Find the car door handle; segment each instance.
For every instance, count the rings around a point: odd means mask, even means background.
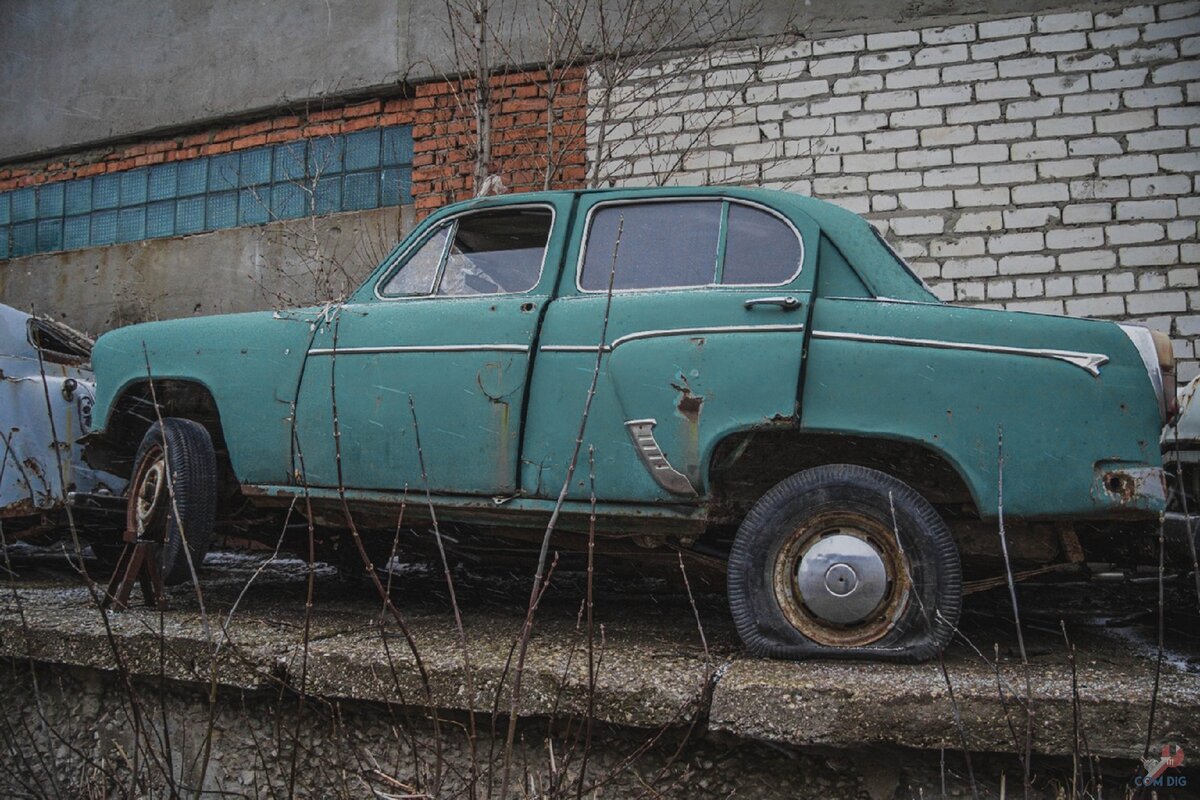
[[[801,303],[798,299],[792,296],[775,296],[773,297],[767,297],[748,299],[744,302],[745,308],[752,309],[757,306],[764,305],[772,305],[786,311],[794,310],[800,307]]]

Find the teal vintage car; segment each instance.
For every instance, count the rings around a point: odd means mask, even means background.
[[[1077,563],[1136,537],[1164,508],[1159,434],[1175,396],[1171,344],[1159,333],[1109,322],[961,307],[940,302],[868,222],[827,202],[780,191],[713,187],[549,192],[486,198],[448,206],[426,218],[344,303],[293,310],[186,319],[131,326],[100,337],[93,354],[97,386],[89,459],[130,479],[130,519],[166,538],[161,565],[173,581],[189,576],[179,528],[195,556],[203,553],[212,529],[236,509],[308,508],[317,526],[392,531],[406,498],[405,524],[419,528],[431,505],[441,524],[483,539],[537,541],[562,494],[555,548],[585,544],[595,491],[598,537],[609,551],[686,557],[725,569],[732,617],[751,651],[783,657],[854,656],[915,660],[929,657],[949,640],[976,562],[1002,576],[997,518],[1003,513],[1010,557],[1018,569]],[[584,404],[595,381],[580,457],[571,470]],[[177,502],[163,507],[168,474]]]

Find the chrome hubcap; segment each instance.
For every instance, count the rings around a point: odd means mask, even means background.
[[[888,592],[888,573],[883,557],[873,545],[858,536],[842,533],[835,533],[815,541],[802,555],[796,570],[795,585],[804,603],[814,616],[826,622],[842,625],[847,625],[864,621],[876,610]]]

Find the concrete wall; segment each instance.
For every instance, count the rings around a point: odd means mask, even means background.
[[[444,0],[136,0],[5,0],[0,5],[0,163],[150,132],[194,127],[219,118],[264,112],[284,104],[320,103],[323,98],[377,90],[403,80],[421,80],[454,71],[454,60],[446,41],[447,17]],[[742,34],[775,35],[789,26],[808,35],[836,31],[873,31],[919,20],[929,23],[1082,4],[1075,0],[811,0],[802,5],[786,0],[737,0],[730,6],[758,11]],[[544,51],[543,2],[508,0],[493,4],[504,51],[520,62],[537,62]],[[693,8],[714,9],[726,5],[712,0],[651,0],[648,5],[664,4],[685,25]],[[584,36],[593,29],[585,16]]]
[[[1200,372],[1200,246],[1197,242],[1200,197],[1200,2],[1174,3],[1014,17],[942,27],[899,27],[886,32],[794,41],[782,47],[733,49],[708,59],[683,58],[646,71],[621,88],[614,122],[601,131],[597,91],[593,90],[589,122],[590,160],[600,159],[609,178],[619,183],[730,183],[775,186],[830,199],[873,220],[941,297],[958,302],[1033,311],[1142,321],[1172,334],[1184,378]]]
[[[45,313],[95,335],[116,327],[151,320],[290,307],[325,300],[353,289],[376,266],[414,223],[411,205],[279,222],[262,226],[237,228],[186,237],[152,240],[9,260],[0,271],[0,300],[24,310]]]

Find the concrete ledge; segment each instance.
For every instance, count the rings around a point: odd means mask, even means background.
[[[194,592],[177,588],[166,613],[140,608],[100,615],[87,592],[70,573],[38,566],[0,596],[0,657],[113,671],[117,653],[133,675],[207,685],[214,676],[219,685],[242,690],[301,690],[318,697],[374,701],[420,708],[507,715],[514,669],[510,661],[523,616],[524,578],[467,575],[457,579],[475,691],[468,696],[461,645],[438,572],[410,567],[396,577],[395,597],[428,676],[427,692],[409,645],[370,591],[348,591],[327,568],[318,573],[307,647],[304,642],[304,564],[294,561],[277,562],[250,581],[261,561],[222,558],[203,573],[209,628],[203,626]],[[870,663],[761,661],[743,657],[720,596],[706,595],[699,608],[708,649],[701,644],[693,610],[678,587],[659,579],[634,585],[610,578],[596,596],[595,656],[598,665],[593,715],[600,721],[636,729],[665,729],[702,723],[713,733],[803,747],[857,748],[871,745],[926,749],[961,747],[945,683],[937,663],[911,666]],[[1144,633],[1126,626],[1115,630],[1079,617],[1060,605],[1050,613],[1066,619],[1079,655],[1078,696],[1080,727],[1092,755],[1130,760],[1142,756],[1155,668]],[[1023,686],[1023,672],[1010,647],[1011,627],[1003,622],[1004,600],[978,595],[969,601],[963,630],[986,653],[999,646],[1002,695],[992,666],[962,643],[948,650],[946,663],[972,751],[1016,754],[1024,750],[1024,717],[1012,692]],[[564,574],[543,603],[527,660],[520,714],[525,717],[574,719],[587,714],[589,702],[586,638],[578,619],[582,582]],[[1032,615],[1027,632],[1035,715],[1033,749],[1042,755],[1071,755],[1076,735],[1070,673],[1062,640],[1050,624]],[[1162,669],[1153,741],[1200,749],[1200,677],[1196,671],[1196,640],[1173,641]],[[1082,607],[1096,601],[1094,588],[1073,588]],[[1030,589],[1025,603],[1039,602]]]

